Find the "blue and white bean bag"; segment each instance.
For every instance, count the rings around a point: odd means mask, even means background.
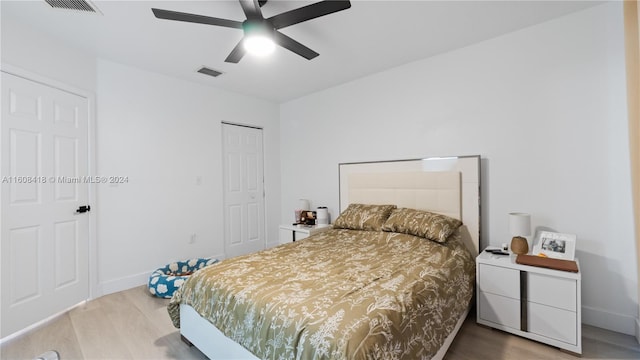
[[[218,259],[204,258],[197,258],[184,261],[173,262],[165,266],[154,271],[149,278],[148,286],[150,293],[158,297],[167,298],[171,298],[174,292],[179,289],[186,279],[194,272],[200,269],[218,262]]]

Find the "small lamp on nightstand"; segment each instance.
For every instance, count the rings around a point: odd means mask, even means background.
[[[530,214],[522,213],[509,213],[509,224],[510,232],[513,237],[511,241],[511,251],[516,254],[526,254],[529,252],[529,248],[527,240],[524,236],[529,236],[531,233],[531,219]]]

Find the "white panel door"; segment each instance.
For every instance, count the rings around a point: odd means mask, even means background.
[[[222,124],[224,171],[224,228],[226,257],[232,257],[265,249],[264,181],[263,170],[263,144],[262,129],[226,124]]]
[[[88,260],[89,224],[88,213],[76,213],[77,208],[88,203],[88,122],[88,102],[86,98],[16,76],[2,72],[2,123],[0,129],[0,146],[2,153],[0,160],[1,181],[0,200],[1,211],[0,266],[0,310],[1,318],[0,337],[5,337],[89,298]]]

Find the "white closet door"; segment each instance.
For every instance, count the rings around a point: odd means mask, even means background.
[[[226,256],[231,257],[245,254],[265,249],[264,179],[263,170],[263,142],[262,129],[227,124],[223,124],[224,190],[224,227]]]

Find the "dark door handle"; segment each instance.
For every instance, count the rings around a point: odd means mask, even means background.
[[[76,213],[84,213],[90,211],[91,209],[89,205],[82,205],[84,206],[80,206],[76,211]]]

